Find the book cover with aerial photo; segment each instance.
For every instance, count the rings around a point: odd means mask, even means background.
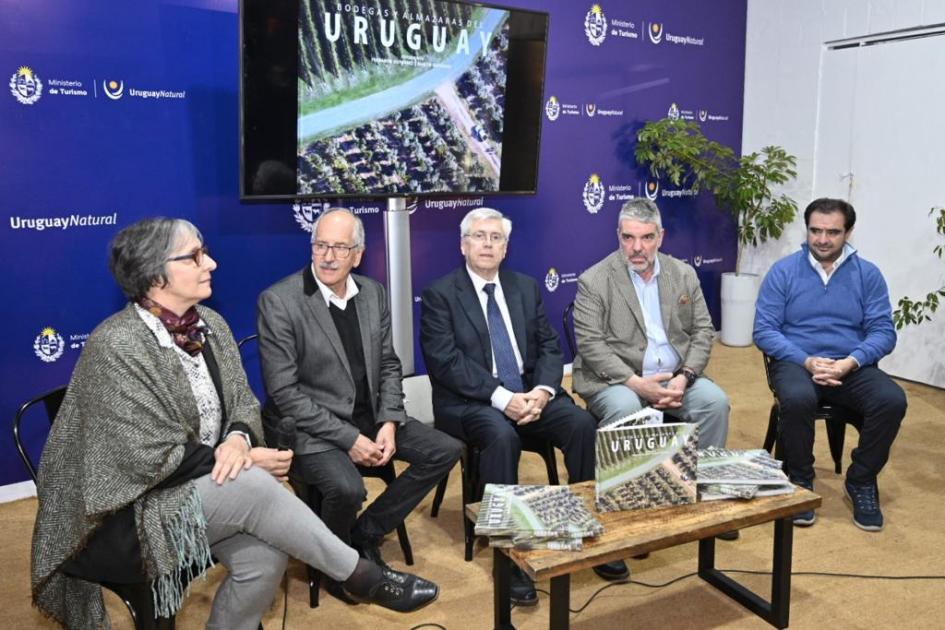
[[[663,415],[649,408],[639,413],[598,429],[596,449],[596,506],[599,511],[631,510],[694,503],[697,495],[696,471],[697,461],[698,425],[687,423],[655,424],[654,420]]]
[[[585,506],[583,501],[566,486],[514,485],[486,484],[475,527],[475,535],[489,536],[491,546],[522,548],[581,549],[583,538],[599,536],[603,531],[602,525]]]
[[[299,13],[298,142],[298,190],[300,194],[339,193],[409,193],[419,191],[497,191],[500,181],[509,37],[509,10],[436,0],[375,0],[369,3],[343,3],[332,0],[302,0]]]

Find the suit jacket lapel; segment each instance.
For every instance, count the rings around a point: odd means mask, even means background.
[[[523,300],[523,296],[519,290],[517,285],[509,274],[500,273],[499,277],[512,324],[515,339],[519,349],[520,355],[524,361],[526,354],[526,347],[525,314]]]
[[[646,328],[641,306],[634,286],[629,275],[628,267],[622,254],[618,251],[613,256],[611,264],[612,273],[611,277],[617,288],[617,292],[624,300],[626,305],[637,321],[639,328],[644,331]]]
[[[306,296],[304,301],[312,315],[315,324],[321,328],[349,377],[353,381],[351,370],[341,340],[323,297],[316,283],[310,265],[304,269],[304,291]]]
[[[372,333],[383,334],[380,329],[379,314],[374,307],[374,299],[359,299],[357,303],[357,309],[359,325],[369,389],[372,394],[376,392],[378,384],[374,382],[374,372],[379,360],[375,353],[380,344],[375,342]],[[356,281],[361,295],[364,290],[364,286]]]
[[[491,347],[491,341],[482,307],[471,280],[464,265],[455,272],[455,284],[457,297],[469,321],[480,337],[480,346],[483,350],[483,365],[489,370],[493,370]]]
[[[661,317],[664,329],[669,339],[670,337],[670,315],[675,305],[676,293],[677,292],[675,278],[670,275],[668,264],[667,266],[661,258],[660,263],[660,274],[657,279],[660,301]]]

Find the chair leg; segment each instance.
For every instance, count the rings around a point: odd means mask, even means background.
[[[465,506],[469,503],[475,501],[478,494],[477,489],[479,482],[478,468],[479,462],[478,451],[473,448],[469,447],[466,455],[461,460],[462,494],[462,516],[464,527],[464,559],[468,562],[472,560],[475,540],[474,523],[466,517]]]
[[[407,532],[406,527],[404,522],[401,522],[396,529],[400,546],[404,556],[405,562],[408,566],[412,566],[414,563],[411,544]]]
[[[308,579],[309,583],[309,590],[310,608],[314,609],[319,606],[319,593],[321,578],[321,572],[311,566],[307,566]]]
[[[443,478],[437,485],[431,509],[431,517],[435,519],[438,515],[439,509],[443,500],[445,493],[449,477],[449,473],[443,477]]]
[[[545,464],[550,486],[551,485],[560,485],[555,454],[553,445],[548,441],[544,451],[541,454]]]
[[[764,450],[771,452],[776,442],[778,427],[779,407],[776,401],[772,406],[769,416],[769,421],[763,447]]]
[[[842,470],[842,459],[844,447],[845,434],[846,424],[844,420],[832,417],[826,417],[825,422],[827,431],[829,447],[835,466],[835,473],[839,475]]]

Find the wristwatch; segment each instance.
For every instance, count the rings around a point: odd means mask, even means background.
[[[691,369],[686,367],[682,367],[673,373],[673,377],[681,375],[685,376],[686,380],[686,384],[687,388],[693,385],[697,378],[697,374]]]

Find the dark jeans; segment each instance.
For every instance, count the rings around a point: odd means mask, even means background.
[[[819,403],[839,404],[863,415],[858,445],[852,452],[850,465],[847,469],[847,480],[856,484],[874,483],[879,473],[888,460],[890,448],[897,434],[907,406],[905,392],[875,365],[861,367],[847,375],[839,386],[822,386],[814,383],[809,372],[802,366],[785,361],[773,361],[771,365],[772,379],[780,406],[779,438],[786,471],[794,480],[813,481],[814,412]]]
[[[518,467],[521,450],[520,436],[534,436],[547,439],[563,452],[570,483],[594,479],[595,440],[597,422],[591,414],[575,405],[567,395],[559,393],[545,408],[538,420],[519,427],[500,411],[484,403],[472,403],[450,408],[447,412],[435,414],[436,427],[476,447],[480,450],[480,478],[483,483],[518,484]]]
[[[297,456],[296,465],[305,482],[315,486],[322,496],[321,519],[335,535],[348,544],[374,544],[387,533],[396,528],[424,497],[451,469],[461,455],[462,445],[452,438],[414,419],[397,428],[395,436],[396,444],[394,459],[407,462],[411,465],[384,490],[358,518],[358,513],[368,494],[360,472],[347,453],[337,449]]]

